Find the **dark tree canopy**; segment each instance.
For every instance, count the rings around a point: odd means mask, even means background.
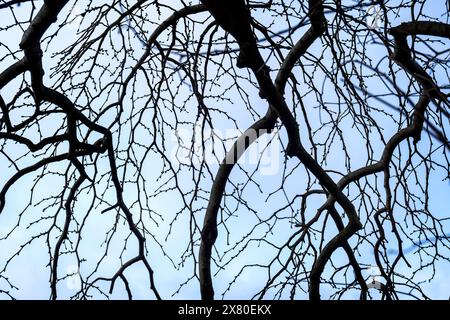
[[[328,0],[288,1],[204,0],[198,1],[0,0],[0,298],[24,297],[20,267],[30,263],[38,278],[48,280],[48,288],[39,288],[52,299],[127,298],[168,299],[174,297],[200,298],[207,300],[231,297],[262,299],[425,299],[435,294],[426,280],[437,281],[450,257],[449,169],[450,19],[448,0]]]

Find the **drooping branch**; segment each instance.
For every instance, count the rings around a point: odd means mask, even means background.
[[[47,145],[69,141],[69,152],[44,159],[31,166],[20,170],[8,180],[0,193],[0,212],[4,209],[6,192],[21,177],[51,163],[68,160],[77,168],[81,176],[70,190],[65,206],[66,212],[64,227],[54,250],[52,265],[51,280],[52,299],[57,299],[58,263],[61,247],[64,241],[68,239],[69,226],[73,215],[71,207],[75,199],[75,195],[84,180],[90,180],[83,166],[77,158],[84,155],[90,155],[107,151],[111,169],[112,180],[116,191],[118,206],[124,213],[130,229],[139,242],[139,248],[137,257],[129,261],[142,261],[149,274],[150,286],[157,299],[161,299],[155,285],[153,271],[145,255],[145,238],[137,226],[123,198],[123,190],[117,174],[117,168],[111,132],[88,118],[76,108],[73,102],[61,92],[47,87],[44,83],[43,53],[41,47],[41,39],[50,26],[56,21],[59,13],[69,1],[55,1],[47,0],[42,6],[23,35],[20,47],[24,52],[25,58],[16,63],[1,74],[0,79],[0,85],[3,86],[25,71],[29,71],[31,75],[31,84],[33,97],[38,108],[44,101],[54,104],[64,112],[67,118],[67,129],[65,134],[45,138],[35,144],[26,138],[10,133],[0,133],[0,139],[5,139],[25,144],[33,152],[38,151]],[[78,122],[86,125],[90,130],[95,131],[104,137],[91,144],[79,141],[77,129]],[[1,98],[1,108],[8,131],[15,131],[29,123],[13,127],[9,119],[9,110]],[[126,263],[119,275],[129,266],[134,263]],[[29,121],[35,120],[35,115]],[[116,278],[112,278],[112,285]]]
[[[292,157],[297,157],[305,166],[317,178],[327,191],[333,195],[349,217],[349,225],[341,231],[341,235],[337,243],[341,244],[349,239],[361,226],[353,205],[324,170],[310,155],[303,147],[300,138],[298,124],[289,109],[282,94],[272,81],[266,65],[262,59],[256,44],[256,36],[248,36],[250,25],[249,18],[250,14],[243,1],[237,4],[237,13],[243,17],[237,24],[231,24],[233,7],[226,5],[227,9],[223,7],[224,1],[203,1],[208,9],[220,25],[236,39],[240,46],[240,57],[247,56],[252,56],[256,64],[241,65],[252,70],[258,82],[261,96],[267,100],[270,106],[277,114],[287,131],[289,139],[286,154]],[[286,74],[290,75],[289,66],[293,67],[294,63],[312,42],[316,38],[321,34],[325,25],[322,2],[311,0],[309,3],[312,28],[306,38],[302,38],[302,44],[294,50],[288,61],[287,72],[284,68],[282,77],[286,78]],[[213,298],[212,284],[210,270],[210,263],[205,261],[211,259],[211,248],[217,236],[216,214],[207,214],[201,238],[208,244],[201,252],[200,256],[204,255],[204,274],[206,278],[201,285],[206,287],[202,292],[203,299],[209,300]],[[225,184],[230,171],[229,169],[220,174],[221,187]],[[320,278],[323,268],[317,268],[318,278],[311,279],[314,287],[320,282]],[[218,204],[213,207],[212,213],[217,212]],[[330,245],[331,253],[338,247]],[[214,203],[218,198],[213,197]],[[241,33],[245,35],[243,40]],[[282,79],[280,82],[284,88]]]

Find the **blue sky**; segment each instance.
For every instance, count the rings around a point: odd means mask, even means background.
[[[228,219],[229,234],[221,226],[217,245],[218,253],[243,245],[240,241],[257,221],[253,210],[266,218],[307,187],[306,171],[293,159],[285,161],[283,154],[277,152],[287,140],[283,128],[266,153],[271,152],[269,159],[252,175],[256,183],[247,183],[246,171],[253,172],[257,166],[246,158],[240,160],[241,168],[234,168],[227,190],[227,203],[237,208]],[[145,224],[173,257],[174,264],[164,256],[156,241],[148,240],[149,260],[156,273],[156,284],[163,298],[171,298],[176,289],[193,274],[194,263],[190,257],[182,264],[182,255],[188,245],[190,217],[188,208],[183,209],[182,199],[176,191],[170,190],[148,199],[150,208],[163,216],[152,214],[144,217]],[[46,299],[50,296],[47,248],[43,238],[35,241],[12,261],[6,274],[20,290],[13,291],[15,298]],[[237,128],[243,131],[252,123],[256,114],[263,115],[267,108],[266,102],[258,97],[257,89],[243,81],[242,88],[252,100],[252,112],[242,109],[244,101],[236,89],[231,89],[227,97],[233,101],[209,98],[206,103],[217,109],[215,129],[225,135],[228,129],[230,133]],[[83,241],[79,252],[88,261],[82,264],[80,272],[85,278],[93,271],[94,265],[89,261],[97,261],[102,255],[105,235],[115,222],[115,211],[100,214],[105,207],[104,203],[91,212],[83,232]],[[271,260],[276,250],[263,242],[252,242],[243,255],[233,261],[213,279],[218,298],[245,264],[265,264]],[[16,224],[18,215],[28,202],[35,176],[30,175],[20,180],[8,193],[6,208],[0,216],[0,239]],[[45,214],[51,214],[54,209],[43,212],[45,204],[30,209],[24,215],[19,228],[13,232],[10,238],[0,242],[0,262],[4,262],[32,234],[36,234],[45,229],[50,221],[45,221],[28,229],[26,225]],[[225,297],[229,299],[246,299],[259,291],[268,271],[260,268],[246,268]],[[353,170],[366,163],[365,144],[349,117],[339,119]],[[446,202],[450,189],[445,170],[440,168],[430,177],[431,195],[430,210],[440,217],[450,216]],[[101,265],[97,275],[111,276],[120,265],[119,256],[122,250],[123,240],[129,233],[122,219],[112,241],[110,254]],[[173,180],[156,179],[164,168],[160,155],[152,153],[144,160],[143,173],[147,179],[145,185],[151,193],[162,187],[173,187]],[[315,94],[305,94],[303,102],[311,110],[310,125],[319,130],[314,141],[323,141],[331,129],[325,123],[329,118],[321,107]],[[429,297],[447,299],[450,295],[448,264],[437,262],[434,281],[422,284]],[[126,271],[136,299],[152,299],[153,295],[149,289],[148,278],[142,265],[136,265]],[[291,217],[293,213],[286,211],[279,214],[284,219],[277,222],[266,238],[279,245],[283,244],[295,230]],[[72,44],[75,28],[66,28],[45,53],[46,65],[53,66],[59,62],[49,54]],[[57,193],[65,182],[61,177],[50,175],[41,181],[35,199]],[[330,153],[334,155],[328,159],[325,168],[342,171],[345,161],[340,143],[334,143]],[[77,277],[70,277],[59,282],[60,298],[67,298],[74,294],[78,285]],[[183,287],[176,298],[199,299],[198,282],[193,280]],[[75,215],[80,220],[86,216],[91,195],[85,192],[77,201]],[[183,168],[178,177],[181,190],[188,193],[193,187],[193,174]],[[374,111],[374,118],[382,122],[384,138],[388,138],[399,128],[391,121]],[[77,266],[73,255],[61,257],[60,274],[76,272]],[[0,32],[1,42],[14,50],[18,49],[17,32]],[[143,197],[132,183],[123,189],[128,205]],[[191,98],[186,104],[187,110],[177,114],[193,122],[197,111],[195,101]],[[168,153],[172,153],[176,145],[173,131],[166,127],[161,134],[165,140]],[[369,45],[368,58],[378,60],[386,56],[386,49],[377,45]],[[387,88],[378,79],[369,79],[366,83],[373,94],[387,92]],[[143,76],[138,74],[135,96],[144,96],[149,89]],[[367,266],[375,263],[369,246],[363,246],[359,257]],[[383,146],[374,131],[372,141],[373,159],[379,159]],[[316,71],[303,60],[305,70],[318,84],[324,76],[323,71]],[[188,86],[182,86],[174,100],[182,106],[190,92]],[[143,143],[151,141],[152,135],[143,125],[139,130],[136,139]],[[445,12],[445,1],[431,2],[435,3],[426,9],[432,14]],[[201,225],[205,201],[194,201],[192,210],[199,210],[195,216]],[[127,297],[122,283],[118,282],[111,298],[120,299]],[[308,215],[323,203],[323,196],[316,196],[308,205]],[[51,135],[61,123],[55,118],[41,129]],[[14,94],[15,81],[2,90],[5,100],[9,100]],[[130,44],[137,57],[143,51],[139,39],[131,39]],[[322,97],[325,102],[335,102],[336,96],[330,86]],[[410,20],[409,11],[405,9],[395,19],[395,24]],[[206,88],[212,92],[229,85],[233,79],[229,76],[222,79],[217,88]],[[130,122],[125,123],[120,148],[126,147]],[[346,257],[341,249],[332,257],[335,263],[346,263]],[[436,70],[441,86],[449,83],[445,70]],[[135,253],[135,242],[131,241],[123,256],[132,257]],[[160,116],[168,121],[174,120],[168,104]],[[125,113],[145,106],[145,101],[139,98]],[[13,170],[1,166],[0,185]],[[308,89],[308,79],[302,80],[302,69],[296,68],[295,73],[302,82],[302,88]],[[419,263],[418,252],[412,251],[407,257],[413,265]],[[322,43],[316,42],[309,53],[314,56],[321,51]],[[201,183],[201,190],[210,190],[211,179],[205,177]],[[247,200],[250,210],[232,198],[235,194]],[[50,167],[53,172],[65,171],[67,162]],[[0,16],[4,24],[11,20],[11,14],[0,10]],[[23,5],[14,12],[26,16],[29,12],[28,5]],[[267,226],[260,226],[252,236],[261,237],[267,230]],[[303,142],[309,147],[303,120],[300,120]],[[24,151],[17,146],[8,146],[8,152],[17,155]],[[247,152],[262,151],[267,140],[263,140],[261,145],[256,145]],[[151,120],[155,112],[150,108],[143,114],[143,119]],[[404,263],[398,271],[408,277],[411,271]],[[99,162],[100,172],[108,172],[108,164],[104,160]],[[267,197],[285,181],[285,191]],[[424,138],[418,146],[425,151],[431,143]],[[103,195],[103,200],[114,201],[112,190]],[[368,99],[375,107],[386,108],[382,103],[373,99]],[[325,65],[330,66],[331,57],[328,51],[323,59]],[[114,115],[108,115],[99,120],[103,124],[110,122]],[[0,70],[4,70],[11,60],[0,61]],[[329,239],[333,233],[333,228],[327,228],[325,238]],[[345,298],[358,298],[358,292],[352,291]],[[192,132],[192,124],[186,124],[183,132]],[[285,180],[283,169],[294,173]],[[109,62],[110,53],[101,60],[106,66]],[[234,254],[229,252],[223,257],[222,264]],[[280,169],[268,172],[268,165],[274,165]],[[248,71],[240,70],[237,74],[246,78]],[[166,241],[171,222],[176,216],[176,220]],[[138,158],[143,158],[143,151],[136,147]],[[209,168],[214,173],[219,166],[213,163]],[[139,217],[139,208],[133,206],[132,212]],[[398,85],[407,92],[407,81]],[[100,108],[101,99],[97,99],[93,107]],[[442,254],[448,256],[450,250],[442,248]],[[271,56],[268,62],[273,67],[276,63]],[[291,102],[293,98],[288,91],[286,101]],[[235,117],[237,123],[227,120],[227,116]],[[422,273],[419,278],[427,279],[430,274]],[[324,285],[324,297],[331,290]],[[306,298],[306,294],[299,293],[296,298]],[[406,80],[406,76],[399,74],[398,80]],[[56,241],[57,233],[52,233],[52,242]],[[46,81],[53,83],[48,71]],[[371,71],[365,68],[364,74],[369,75]],[[67,7],[60,18],[68,14]],[[402,144],[400,152],[407,151]],[[211,74],[218,70],[210,67]],[[94,294],[94,298],[101,298],[100,294]],[[336,180],[340,176],[331,174]],[[325,275],[332,270],[326,268]],[[382,65],[386,68],[387,58]],[[79,2],[82,9],[85,2]],[[448,41],[441,46],[448,47]],[[104,290],[109,285],[102,284]],[[269,57],[267,49],[264,54]]]

